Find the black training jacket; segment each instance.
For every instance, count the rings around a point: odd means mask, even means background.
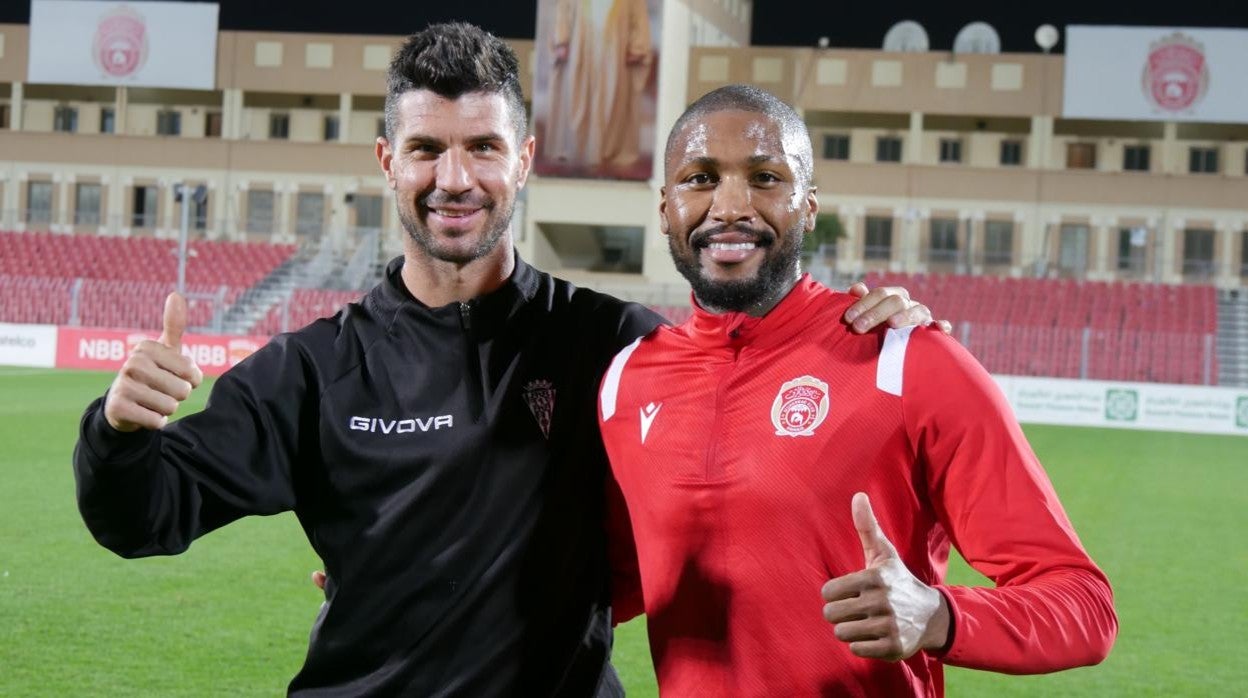
[[[361,300],[296,332],[281,335],[216,381],[205,409],[156,432],[117,433],[105,422],[102,397],[87,408],[74,454],[79,510],[100,544],[124,557],[178,554],[199,537],[240,517],[294,510],[330,578],[326,602],[314,623],[305,664],[288,686],[295,695],[589,696],[608,675],[611,635],[603,511],[606,458],[597,429],[595,399],[600,377],[617,351],[661,322],[655,313],[540,273],[519,259],[509,283],[485,297],[432,309],[416,301],[401,284],[401,257],[390,264],[384,281]]]

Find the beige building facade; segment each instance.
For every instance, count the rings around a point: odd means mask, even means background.
[[[1063,57],[1039,54],[962,55],[807,48],[749,47],[750,3],[743,0],[673,0],[663,5],[655,152],[661,152],[666,131],[689,101],[720,85],[742,81],[772,91],[799,109],[811,129],[821,207],[837,215],[846,234],[818,263],[847,276],[877,270],[1213,283],[1228,288],[1248,281],[1248,125],[1072,120],[1062,118]],[[182,217],[173,190],[178,183],[207,186],[207,202],[191,210],[192,230],[208,238],[318,243],[349,251],[366,231],[380,231],[386,253],[396,252],[402,235],[372,150],[381,129],[385,69],[399,37],[220,31],[215,90],[200,91],[28,84],[26,25],[0,25],[0,229],[173,237]],[[517,209],[516,236],[521,253],[539,266],[585,283],[655,302],[682,302],[686,288],[669,260],[657,216],[661,162],[647,183],[533,177]],[[511,41],[520,56],[525,90],[533,83],[533,42]]]

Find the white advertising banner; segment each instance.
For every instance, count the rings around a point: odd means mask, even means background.
[[[1013,376],[994,376],[1012,406],[1019,421],[1023,423],[1104,427],[1164,431],[1248,435],[1248,388],[1240,389],[1219,387],[1042,378]]]
[[[1248,123],[1248,30],[1126,27],[1067,26],[1062,117],[1075,118]]]
[[[57,327],[50,325],[28,325],[0,323],[0,366],[15,366],[52,368],[56,365]]]
[[[110,2],[90,0],[32,0],[30,28],[28,82],[36,83],[127,86],[210,90],[215,88],[218,5],[210,3],[154,2]]]

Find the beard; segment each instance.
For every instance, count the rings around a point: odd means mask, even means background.
[[[707,246],[706,239],[723,229],[714,229],[688,237],[687,254],[678,249],[678,235],[668,235],[669,246],[676,268],[690,283],[696,299],[706,310],[743,312],[753,308],[771,305],[790,290],[797,276],[804,225],[800,220],[793,228],[780,237],[758,231],[748,231],[755,233],[756,245],[763,249],[764,258],[754,278],[731,280],[712,280],[703,276],[700,251]]]
[[[396,205],[396,210],[402,226],[411,240],[430,258],[458,265],[464,265],[488,255],[497,246],[503,235],[509,229],[515,200],[508,201],[501,207],[491,200],[471,200],[468,195],[456,196],[439,196],[436,192],[420,199],[420,205],[427,209],[441,205],[460,204],[470,201],[487,211],[484,227],[475,245],[467,250],[439,243],[429,227],[421,221],[415,211],[405,210],[401,203]]]

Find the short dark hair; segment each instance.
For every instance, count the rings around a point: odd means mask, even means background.
[[[803,188],[809,187],[813,182],[813,152],[808,129],[801,117],[792,107],[771,93],[749,85],[734,84],[718,88],[705,94],[688,107],[677,120],[668,137],[665,150],[665,164],[670,167],[677,138],[690,122],[715,112],[737,110],[764,114],[778,123],[784,142],[797,144],[793,154],[798,161],[797,175]]]
[[[387,78],[387,91],[384,110],[386,139],[393,140],[398,124],[398,100],[408,91],[426,89],[448,99],[455,99],[467,93],[478,92],[503,94],[510,110],[518,144],[524,141],[527,129],[527,117],[519,75],[519,64],[515,53],[504,41],[477,26],[463,22],[433,24],[407,38],[390,63]]]

